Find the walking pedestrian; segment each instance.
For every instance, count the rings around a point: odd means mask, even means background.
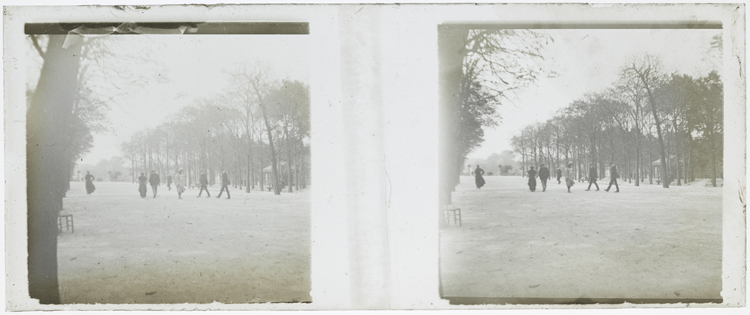
[[[619,187],[617,182],[617,178],[619,177],[616,166],[615,166],[614,162],[611,162],[610,175],[611,179],[609,185],[605,191],[608,192],[613,184],[614,184],[616,188],[616,192],[619,192]]]
[[[207,194],[207,198],[210,197],[210,194],[208,190],[207,189],[208,180],[207,177],[205,170],[203,171],[201,171],[200,180],[200,188],[199,195],[196,197],[200,197],[203,191],[205,190]]]
[[[527,171],[528,177],[528,185],[531,192],[534,192],[536,187],[536,178],[537,172],[534,167],[535,166],[531,166],[530,168],[531,169]]]
[[[596,166],[592,163],[590,163],[589,179],[589,183],[588,188],[585,190],[588,191],[590,190],[592,184],[596,185],[596,191],[599,191],[599,187],[597,183],[598,174]]]
[[[474,172],[475,178],[475,182],[477,189],[479,189],[485,185],[485,181],[483,178],[484,170],[479,167],[481,166],[477,165],[475,170]]]
[[[173,178],[172,178],[171,174],[168,173],[167,176],[167,184],[168,190],[171,190],[171,186]]]
[[[226,171],[222,169],[221,182],[222,186],[219,194],[216,198],[220,198],[223,192],[226,190],[227,194],[227,199],[231,199],[230,193],[228,187],[230,183],[227,172]]]
[[[556,171],[557,181],[558,179],[558,184],[560,184],[561,183],[562,171],[559,166]]]
[[[546,187],[547,181],[550,176],[550,172],[548,168],[547,168],[545,164],[541,164],[541,166],[538,174],[543,188],[543,192],[546,191]]]
[[[185,184],[184,180],[183,169],[180,169],[176,175],[175,176],[175,182],[176,190],[178,193],[178,198],[181,199],[181,195],[185,190]]]
[[[148,179],[143,172],[142,172],[138,178],[139,182],[139,191],[140,195],[142,198],[146,198],[147,190],[147,181]]]
[[[570,189],[574,184],[575,182],[575,173],[573,169],[573,163],[569,162],[567,165],[565,172],[566,185],[569,193],[571,192]]]
[[[158,187],[160,183],[160,179],[158,174],[153,170],[149,178],[149,182],[152,188],[153,194],[153,198],[155,198],[157,194],[157,187]]]
[[[85,179],[85,185],[87,193],[87,195],[89,195],[95,191],[95,185],[93,184],[93,180],[96,178],[88,172],[90,171],[87,171],[87,173],[84,179]]]

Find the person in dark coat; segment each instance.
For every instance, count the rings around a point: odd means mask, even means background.
[[[479,167],[481,166],[477,165],[475,171],[474,170],[475,179],[475,183],[477,187],[477,189],[479,189],[485,185],[485,181],[483,178],[484,170]]]
[[[539,170],[538,174],[543,188],[543,192],[546,191],[546,187],[547,181],[550,176],[550,172],[548,168],[543,164],[542,164]]]
[[[160,183],[160,179],[158,174],[153,170],[149,178],[149,182],[152,188],[153,194],[153,198],[155,198],[157,194],[157,187],[158,187]]]
[[[588,189],[587,187],[586,192],[590,190],[592,184],[596,185],[596,191],[599,191],[599,187],[597,183],[598,174],[596,166],[592,163],[590,163],[589,182]]]
[[[84,176],[85,181],[85,185],[87,193],[87,195],[89,195],[95,191],[95,185],[93,184],[93,180],[96,178],[88,172],[90,171],[87,171],[87,173],[85,177]]]
[[[147,190],[147,183],[148,179],[143,172],[138,178],[139,182],[139,189],[140,195],[142,198],[146,198]]]
[[[531,192],[534,192],[536,187],[536,178],[537,172],[534,167],[535,166],[531,166],[529,171],[527,171],[528,177],[528,185]]]
[[[615,166],[614,162],[611,162],[610,175],[611,179],[609,185],[605,191],[609,191],[612,185],[613,184],[614,184],[616,188],[616,192],[619,192],[619,187],[617,182],[617,178],[619,177],[616,166]]]
[[[167,184],[168,190],[171,190],[172,179],[173,179],[171,175],[172,174],[167,174]]]
[[[563,174],[561,169],[558,167],[557,171],[556,169],[556,174],[558,182],[559,185],[561,183],[561,179],[562,175]]]
[[[227,194],[227,199],[231,198],[228,187],[230,183],[227,172],[224,170],[222,170],[221,181],[222,186],[219,194],[216,198],[220,198],[223,192],[226,190]]]
[[[207,194],[207,198],[210,197],[210,194],[208,190],[207,189],[208,181],[207,176],[205,171],[201,171],[200,178],[200,188],[199,195],[196,197],[200,197],[203,191],[205,190]]]

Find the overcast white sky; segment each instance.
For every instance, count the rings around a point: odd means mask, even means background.
[[[620,67],[628,57],[637,54],[647,53],[660,57],[667,72],[677,72],[701,77],[712,70],[722,71],[707,58],[712,36],[722,34],[720,30],[536,30],[552,36],[555,41],[546,47],[542,53],[546,60],[541,65],[560,74],[555,78],[543,78],[518,94],[517,98],[502,105],[497,109],[503,118],[501,124],[496,128],[485,131],[485,142],[470,154],[468,158],[485,158],[492,154],[512,149],[510,139],[528,125],[537,122],[543,122],[552,117],[558,109],[566,106],[586,93],[599,92],[613,84],[617,79]]]
[[[192,105],[195,100],[219,94],[229,85],[229,76],[225,72],[244,65],[252,68],[257,62],[267,65],[273,77],[280,79],[288,78],[309,84],[308,74],[309,36],[301,35],[117,35],[112,37],[111,46],[119,55],[140,54],[157,63],[151,64],[113,59],[105,60],[106,64],[128,62],[127,66],[144,75],[142,79],[149,83],[143,88],[135,89],[124,86],[119,87],[127,92],[120,102],[112,104],[108,116],[108,123],[113,131],[95,134],[93,149],[78,163],[85,164],[95,164],[101,160],[122,155],[119,148],[121,143],[128,140],[132,134],[139,130],[157,126],[184,106]],[[35,87],[42,61],[29,43],[29,56],[34,56],[29,65],[27,80],[29,86]]]
[[[309,83],[308,62],[309,36],[244,35],[236,36],[208,35],[136,35],[132,36],[120,35],[113,40],[112,46],[121,54],[142,54],[155,61],[157,65],[137,63],[128,66],[145,75],[143,79],[149,82],[144,89],[130,89],[122,100],[112,105],[108,116],[112,131],[94,135],[94,148],[79,163],[94,163],[120,154],[119,145],[138,130],[160,124],[182,107],[192,104],[194,100],[218,94],[229,84],[227,72],[241,65],[254,65],[257,61],[269,65],[276,79],[288,78]],[[468,156],[472,158],[485,158],[491,154],[511,149],[510,138],[531,123],[544,121],[553,116],[556,111],[587,93],[600,91],[609,86],[617,79],[619,68],[627,57],[645,52],[661,57],[666,70],[701,76],[717,67],[707,59],[711,37],[720,34],[722,30],[536,30],[550,35],[555,39],[543,51],[546,60],[541,65],[548,70],[558,73],[556,78],[542,78],[535,84],[528,87],[498,109],[503,118],[499,127],[485,131],[485,142]],[[36,84],[41,61],[29,43],[30,64],[27,79],[31,87]],[[113,59],[107,62],[117,63],[123,60]]]

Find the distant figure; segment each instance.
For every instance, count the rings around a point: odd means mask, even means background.
[[[569,162],[567,165],[565,172],[566,185],[570,194],[570,188],[574,185],[575,181],[575,173],[573,169],[573,163]]]
[[[147,186],[146,186],[148,178],[146,177],[144,173],[140,173],[142,174],[138,177],[139,183],[139,191],[142,198],[145,198],[146,196],[147,190]]]
[[[550,172],[548,168],[544,165],[546,164],[541,164],[541,166],[539,170],[539,177],[543,188],[543,192],[546,191],[546,187],[547,181],[550,176]]]
[[[562,174],[563,174],[561,169],[558,167],[556,171],[557,181],[558,179],[558,184],[562,183],[561,182],[561,180]]]
[[[205,171],[201,171],[200,180],[200,188],[199,195],[196,197],[200,197],[203,191],[205,190],[207,194],[207,198],[210,197],[210,194],[207,188],[208,181],[207,176]]]
[[[537,172],[534,167],[535,166],[531,166],[529,170],[527,171],[528,177],[528,185],[531,192],[534,192],[536,187],[536,178]]]
[[[181,194],[185,191],[183,169],[180,169],[176,175],[175,176],[175,182],[176,190],[178,193],[178,198],[181,199]]]
[[[619,177],[616,166],[615,166],[614,162],[611,162],[610,175],[611,179],[609,185],[605,191],[609,191],[612,185],[613,184],[614,184],[616,188],[616,192],[619,192],[619,187],[617,182],[617,178]]]
[[[228,186],[230,183],[227,172],[226,171],[222,169],[221,182],[222,186],[219,194],[216,198],[220,198],[223,192],[226,190],[227,194],[227,199],[231,198],[229,191]]]
[[[87,195],[89,195],[95,191],[95,185],[93,184],[93,180],[96,178],[88,172],[90,171],[87,171],[87,173],[84,179],[85,179],[85,185],[87,193]]]
[[[596,166],[595,167],[593,163],[590,163],[589,179],[588,177],[589,182],[588,189],[587,187],[586,192],[590,190],[592,184],[596,185],[596,191],[599,191],[599,187],[597,183],[598,174]]]
[[[485,181],[483,178],[484,170],[479,167],[481,166],[477,165],[475,170],[474,172],[475,178],[475,182],[477,189],[479,189],[485,185]]]
[[[172,179],[173,179],[171,175],[171,174],[168,173],[167,176],[167,184],[168,190],[171,190]]]
[[[153,198],[155,198],[157,194],[157,187],[158,187],[160,183],[160,179],[158,174],[153,170],[149,178],[149,182],[152,188],[153,194]]]

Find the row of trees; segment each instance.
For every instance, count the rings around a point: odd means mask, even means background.
[[[523,89],[545,73],[538,62],[543,59],[541,52],[543,47],[553,40],[550,36],[529,30],[503,29],[476,29],[469,26],[440,25],[438,35],[438,41],[440,68],[440,158],[439,162],[440,174],[439,190],[441,203],[451,204],[451,193],[459,182],[459,176],[464,169],[467,155],[484,141],[484,128],[497,126],[501,120],[496,108],[517,90]]]
[[[234,187],[244,187],[248,193],[257,186],[261,191],[266,187],[272,187],[275,194],[280,194],[282,187],[287,186],[290,193],[294,187],[304,188],[308,180],[309,158],[310,107],[308,86],[298,81],[272,80],[261,67],[254,70],[243,68],[230,74],[233,84],[229,89],[214,97],[200,100],[182,109],[159,126],[138,131],[129,140],[121,145],[124,157],[130,161],[133,179],[141,172],[147,173],[155,169],[163,178],[168,174],[174,174],[180,169],[184,169],[188,183],[196,183],[201,170],[206,170],[210,179],[210,184],[214,184],[221,169],[227,170]]]
[[[543,163],[560,166],[571,160],[579,178],[587,176],[589,162],[598,165],[600,177],[605,176],[609,160],[618,165],[621,177],[634,181],[637,186],[647,178],[651,184],[655,179],[666,188],[673,180],[678,185],[696,178],[710,176],[715,187],[717,178],[722,177],[721,171],[723,146],[723,85],[720,77],[715,71],[699,78],[677,73],[669,74],[665,73],[658,58],[650,55],[643,55],[632,58],[622,66],[618,81],[604,91],[587,95],[571,103],[546,122],[528,126],[518,135],[512,137],[512,144],[521,157],[524,171],[530,166],[538,166]]]

